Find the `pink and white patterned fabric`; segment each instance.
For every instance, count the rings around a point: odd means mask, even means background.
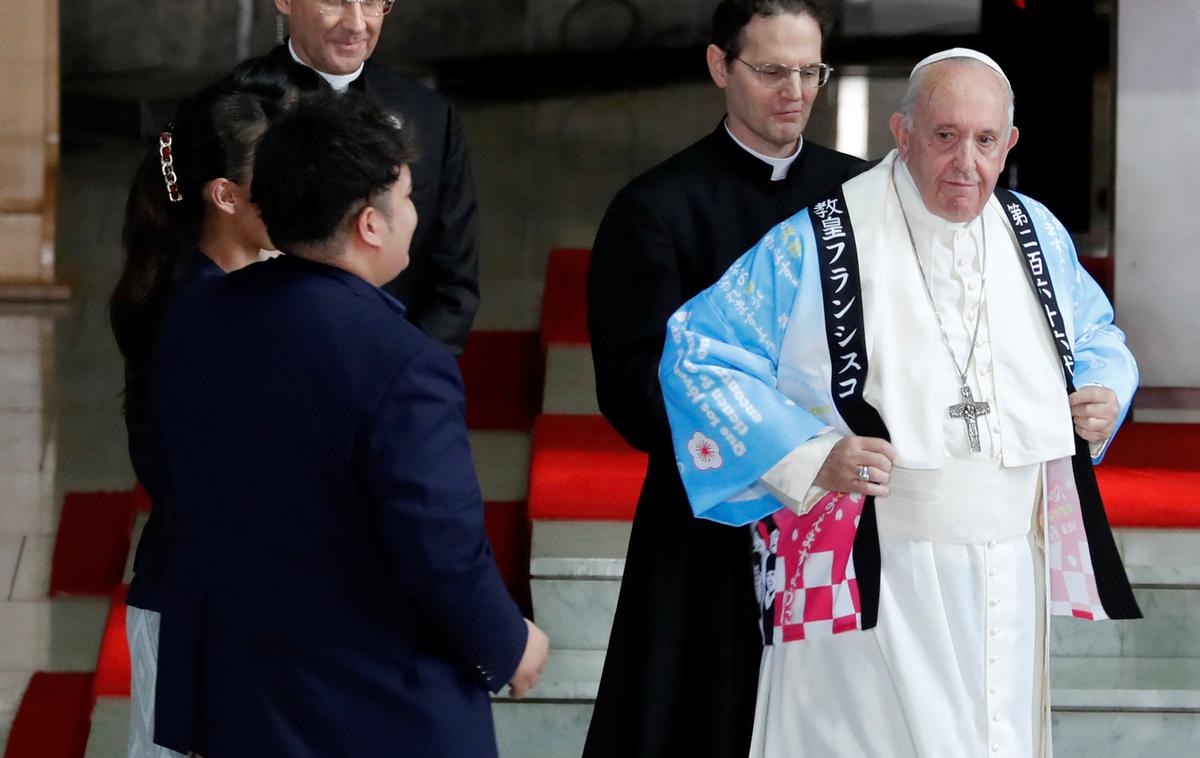
[[[1103,620],[1109,618],[1100,601],[1082,517],[1082,512],[1070,457],[1049,462],[1045,466],[1046,522],[1046,536],[1049,570],[1050,614],[1060,616],[1069,616],[1091,620]]]
[[[862,496],[836,492],[827,494],[805,516],[783,509],[752,525],[756,590],[762,614],[761,627],[765,644],[777,644],[862,629],[861,606],[852,554],[855,536],[864,503]],[[1050,614],[1100,621],[1109,618],[1100,601],[1070,458],[1065,458],[1045,464],[1046,529]]]
[[[753,525],[756,587],[762,613],[762,630],[765,644],[777,644],[861,629],[861,606],[852,553],[856,531],[864,503],[862,496],[834,492],[824,496],[807,514],[799,516],[786,508]]]

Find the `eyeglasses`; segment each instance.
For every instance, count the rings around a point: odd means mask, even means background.
[[[395,0],[316,0],[316,5],[319,13],[323,15],[343,15],[349,11],[351,5],[358,4],[363,16],[374,18],[386,15],[392,10]]]
[[[791,79],[793,73],[799,73],[801,86],[805,88],[815,89],[823,86],[827,83],[833,71],[833,67],[823,63],[810,64],[793,68],[784,64],[769,63],[755,66],[735,55],[735,59],[744,64],[756,73],[759,80],[763,86],[772,89],[778,89]]]

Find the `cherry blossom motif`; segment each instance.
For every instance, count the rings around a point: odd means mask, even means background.
[[[723,463],[720,450],[717,442],[699,432],[695,432],[693,436],[689,441],[687,447],[693,458],[694,465],[698,470],[703,471],[720,468]]]

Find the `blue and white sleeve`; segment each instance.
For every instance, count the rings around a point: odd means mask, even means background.
[[[671,317],[659,375],[670,425],[677,464],[695,516],[731,525],[745,525],[781,509],[784,505],[759,484],[759,479],[789,453],[827,428],[826,423],[795,404],[777,389],[777,371],[780,348],[799,289],[800,261],[805,250],[816,250],[812,226],[805,211],[774,227],[755,247],[741,257],[713,286],[693,298]]]

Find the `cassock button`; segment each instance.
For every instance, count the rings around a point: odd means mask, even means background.
[[[992,686],[990,687],[989,688],[989,693],[994,695],[998,692],[998,688],[996,686]]]
[[[989,657],[988,661],[990,664],[994,664],[997,662],[998,658],[994,656],[990,657]]]
[[[988,572],[989,577],[990,576],[996,576],[998,573],[998,569],[994,568],[990,568]]]
[[[987,547],[990,548],[994,548],[997,544],[995,540],[992,540],[987,543]]]
[[[993,722],[999,722],[1001,718],[1001,716],[999,712],[998,712],[993,715]]]
[[[999,604],[999,600],[995,599],[993,599],[989,601],[989,606],[991,607],[995,607]]]
[[[992,748],[992,752],[997,753],[999,752],[1001,748],[1000,744],[997,743],[992,745],[991,750]]]
[[[999,628],[994,627],[989,630],[989,634],[993,637],[994,637],[998,636],[1000,632]]]

